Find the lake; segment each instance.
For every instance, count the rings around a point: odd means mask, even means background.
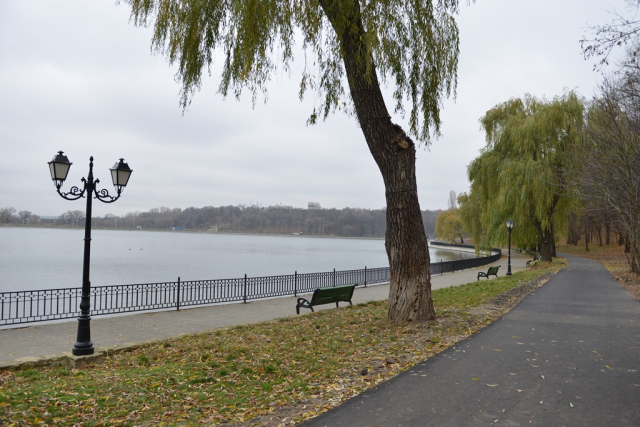
[[[243,277],[246,273],[249,277],[316,272],[382,267],[388,266],[383,239],[355,239],[301,236],[245,235],[195,233],[175,231],[105,230],[93,230],[91,246],[91,285],[98,286],[176,281],[179,276],[182,280],[199,280]],[[0,292],[77,287],[81,287],[84,240],[84,229],[0,227]],[[474,254],[440,249],[429,249],[432,262],[474,257]]]

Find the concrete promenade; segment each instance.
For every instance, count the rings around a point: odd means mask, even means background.
[[[203,332],[217,328],[258,322],[291,316],[295,316],[296,297],[291,297],[278,298],[252,301],[246,304],[238,303],[191,308],[178,311],[144,312],[136,314],[93,317],[91,323],[92,342],[97,351],[140,344],[188,334]],[[28,361],[35,361],[61,356],[64,352],[71,356],[71,349],[76,339],[77,327],[77,319],[44,324],[28,324],[23,326],[0,329],[0,366]],[[432,289],[461,285],[476,281],[477,273],[488,269],[488,265],[480,268],[445,274],[432,277]],[[388,299],[388,284],[355,289],[353,304]],[[526,268],[525,263],[531,257],[512,252],[512,273]],[[498,275],[503,277],[507,271],[507,259],[504,257],[493,265],[501,265]],[[323,305],[317,309],[333,309],[334,305]]]
[[[339,406],[302,425],[306,427],[439,426],[572,426],[581,427],[622,426],[640,426],[640,304],[599,262],[564,254],[570,264],[503,317],[482,331],[391,379],[351,399]]]

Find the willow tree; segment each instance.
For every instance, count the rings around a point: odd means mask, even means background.
[[[439,135],[440,121],[439,110],[444,99],[455,91],[459,46],[458,28],[453,16],[458,12],[458,0],[123,0],[132,7],[132,21],[137,25],[154,25],[152,49],[167,56],[170,63],[177,64],[177,80],[182,83],[181,100],[183,109],[202,84],[204,71],[209,71],[216,55],[224,61],[218,90],[225,98],[230,92],[239,98],[244,88],[249,91],[254,102],[260,93],[266,94],[267,85],[274,72],[280,67],[289,71],[296,52],[303,52],[305,68],[300,77],[300,98],[309,89],[321,100],[319,108],[310,113],[310,123],[339,109],[355,115],[385,183],[387,210],[386,248],[391,272],[389,319],[396,322],[433,320],[435,313],[431,297],[428,249],[418,201],[415,171],[416,148],[413,138],[428,145],[430,137]],[[409,105],[407,133],[390,118],[380,87],[380,82],[392,84],[396,113],[403,115],[405,102]]]
[[[465,195],[459,199],[463,219],[474,234],[485,233],[488,244],[497,244],[505,241],[507,234],[505,222],[508,218],[514,220],[513,239],[520,245],[539,246],[542,259],[550,262],[555,253],[555,233],[567,227],[567,218],[575,200],[568,188],[567,169],[565,165],[569,160],[569,153],[579,145],[583,120],[583,100],[573,92],[568,92],[549,101],[527,95],[523,98],[514,98],[489,110],[480,121],[485,131],[487,144],[480,156],[469,165],[468,172],[471,183],[471,195]],[[480,224],[469,221],[471,212],[480,212]]]
[[[464,243],[464,231],[463,224],[458,214],[458,208],[453,208],[443,212],[438,216],[435,229],[436,235],[441,239],[452,241],[454,244],[456,238],[460,238],[460,244]]]

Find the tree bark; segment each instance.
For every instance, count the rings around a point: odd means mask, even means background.
[[[552,262],[553,250],[553,246],[554,240],[552,231],[548,229],[542,230],[540,242],[541,261]]]
[[[360,6],[357,0],[347,4],[341,0],[321,0],[319,2],[340,40],[345,69],[356,114],[369,149],[379,168],[384,181],[387,206],[387,225],[385,244],[390,266],[389,321],[396,323],[427,321],[436,319],[431,295],[428,246],[418,199],[415,166],[416,150],[413,142],[398,125],[392,123],[383,98],[372,57],[363,42],[365,32],[360,15]]]
[[[585,218],[584,223],[584,228],[585,244],[585,248],[586,252],[589,252],[589,236],[590,232],[588,224],[588,220],[589,219]]]

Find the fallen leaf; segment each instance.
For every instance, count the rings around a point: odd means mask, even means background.
[[[499,385],[497,384],[486,384],[487,386],[492,387],[496,387]]]
[[[573,409],[574,406],[570,401],[570,407],[572,407]]]
[[[521,392],[524,390],[517,389],[517,392]]]
[[[503,351],[499,349],[494,349],[495,351],[499,352]]]
[[[473,381],[477,381],[481,378],[473,378]]]

